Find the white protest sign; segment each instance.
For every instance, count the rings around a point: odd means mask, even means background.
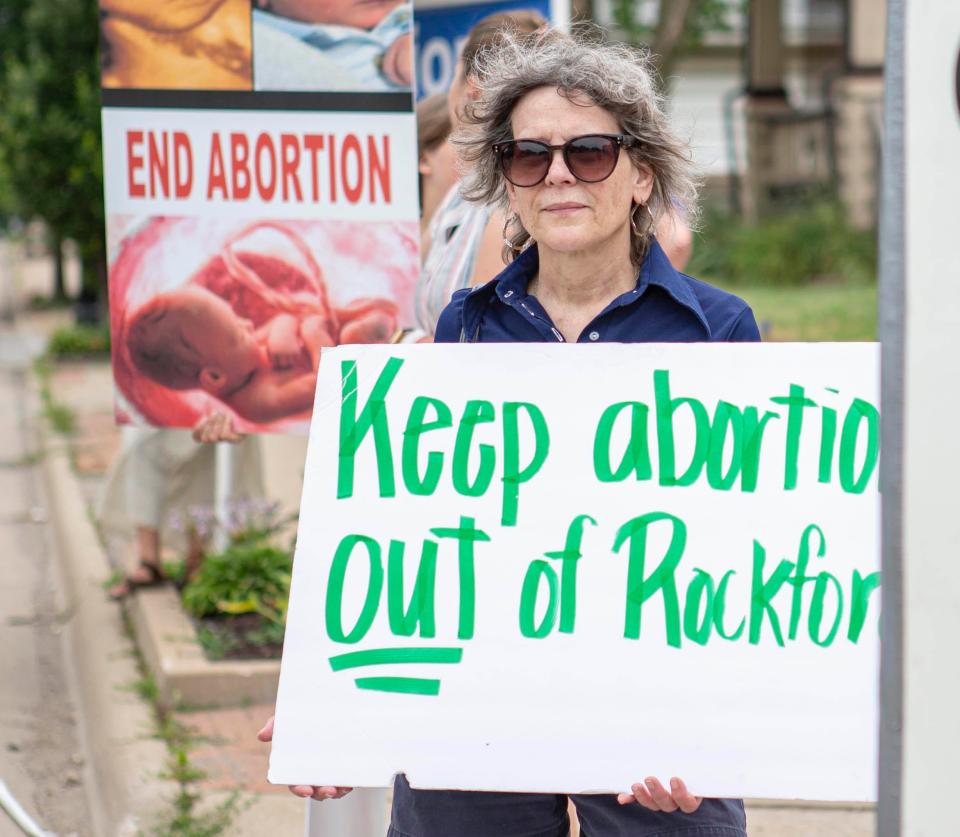
[[[833,800],[875,799],[879,595],[877,349],[873,344],[474,345],[344,346],[324,353],[313,416],[269,776],[275,783],[383,786],[402,771],[414,787],[563,792],[622,791],[648,775],[683,777],[695,794]]]

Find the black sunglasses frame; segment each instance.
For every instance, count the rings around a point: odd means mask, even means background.
[[[615,169],[618,162],[621,148],[638,147],[642,142],[633,136],[622,134],[612,134],[592,133],[574,137],[562,144],[554,145],[531,139],[511,140],[494,144],[492,150],[496,156],[501,173],[513,185],[519,188],[529,188],[540,184],[545,180],[553,161],[553,151],[561,151],[564,162],[568,170],[578,181],[589,183],[598,183],[610,177]],[[602,177],[592,180],[581,177],[575,172],[569,157],[569,149],[571,145],[579,140],[597,137],[614,141],[616,151],[610,171]],[[517,183],[511,179],[504,164],[504,155],[507,150],[514,147],[520,143],[531,143],[547,150],[548,154],[546,158],[547,162],[541,177],[533,183]]]

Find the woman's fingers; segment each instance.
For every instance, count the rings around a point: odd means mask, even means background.
[[[194,428],[192,433],[194,440],[199,443],[236,442],[240,441],[244,438],[243,434],[238,433],[230,416],[219,411],[202,418]]]
[[[641,783],[636,783],[631,788],[632,794],[622,794],[618,795],[618,801],[621,805],[635,802],[652,811],[659,811],[661,810],[657,804],[653,799],[645,785]]]
[[[257,739],[262,742],[267,743],[271,742],[272,740],[274,728],[274,720],[275,716],[270,716],[262,728],[257,732]]]
[[[291,785],[287,788],[295,795],[304,799],[312,799],[318,801],[341,798],[352,791],[352,787],[331,786]],[[273,737],[275,716],[271,716],[257,733],[257,739],[262,742],[267,743],[271,742]]]
[[[693,813],[698,809],[702,801],[702,797],[698,797],[691,794],[686,787],[685,783],[677,777],[674,777],[670,780],[671,792],[672,797],[677,804],[680,810],[686,813]]]
[[[349,787],[327,786],[294,785],[288,787],[292,794],[305,799],[312,799],[316,801],[324,801],[330,799],[337,799],[341,798],[353,790]]]
[[[673,812],[679,807],[670,794],[655,777],[649,777],[645,780],[645,784],[650,796],[661,811],[668,812]]]
[[[685,813],[692,813],[698,809],[702,801],[702,797],[698,797],[691,794],[682,780],[676,777],[672,778],[670,782],[670,790],[666,789],[655,777],[648,777],[644,783],[634,784],[631,789],[632,794],[624,793],[618,794],[617,801],[621,806],[635,801],[649,810],[669,813],[679,810]]]

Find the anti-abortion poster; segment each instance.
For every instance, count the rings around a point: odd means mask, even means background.
[[[402,771],[414,787],[547,792],[621,792],[648,776],[682,777],[695,795],[861,801],[875,799],[879,612],[878,355],[875,344],[489,345],[340,346],[323,359],[311,429],[269,776],[276,783],[376,787]]]
[[[419,269],[416,135],[412,91],[412,10],[409,3],[320,3],[213,0],[185,4],[101,0],[104,163],[116,414],[119,422],[189,427],[214,410],[229,412],[242,430],[306,430],[312,407],[320,349],[340,344],[388,342],[412,324],[412,296]]]

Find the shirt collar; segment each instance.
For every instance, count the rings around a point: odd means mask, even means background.
[[[641,266],[637,288],[642,292],[647,285],[655,285],[661,288],[677,302],[690,310],[700,321],[708,338],[713,336],[706,317],[689,281],[673,267],[666,254],[657,241],[653,239],[648,253]]]
[[[612,302],[608,308],[632,303],[641,297],[648,286],[654,285],[665,291],[674,301],[690,310],[700,321],[708,338],[712,336],[710,327],[701,306],[689,283],[673,266],[657,241],[654,238],[639,271],[635,292],[628,292]],[[539,265],[539,255],[535,244],[526,249],[493,280],[487,285],[492,286],[501,301],[510,304],[526,295],[528,283],[536,273]]]

